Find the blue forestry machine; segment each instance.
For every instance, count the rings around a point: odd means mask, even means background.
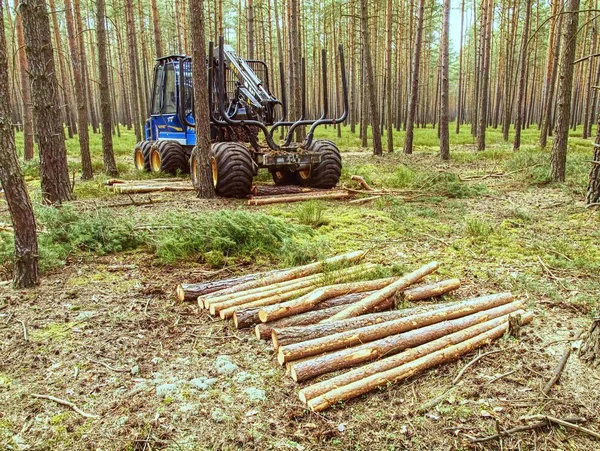
[[[253,179],[259,168],[269,169],[276,185],[301,185],[319,188],[332,188],[338,183],[341,173],[342,163],[339,149],[329,140],[313,140],[315,129],[321,125],[344,122],[348,113],[348,94],[342,46],[339,50],[344,111],[339,118],[329,118],[329,110],[326,51],[322,50],[322,63],[323,111],[319,119],[306,119],[305,62],[302,58],[301,76],[302,96],[301,118],[294,121],[288,121],[283,68],[280,63],[282,100],[275,98],[270,90],[269,71],[265,61],[241,59],[221,36],[217,49],[210,42],[207,66],[212,156],[211,161],[213,181],[217,194],[224,197],[245,197],[250,193]],[[192,61],[189,56],[173,55],[158,59],[155,68],[150,117],[145,124],[145,140],[135,145],[134,162],[137,170],[175,174],[180,171],[186,173],[196,167],[191,159],[192,150],[196,142],[192,77]],[[310,127],[302,143],[293,141],[294,132],[301,126]],[[288,127],[286,136],[282,144],[275,143],[274,134],[281,127]],[[259,131],[264,135],[264,142],[258,141]],[[192,179],[197,175],[192,171]]]

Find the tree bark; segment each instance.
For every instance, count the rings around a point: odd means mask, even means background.
[[[461,318],[443,322],[404,333],[387,337],[382,339],[297,362],[291,362],[290,373],[295,382],[301,382],[328,373],[342,369],[349,368],[387,356],[393,355],[406,349],[415,347],[490,320],[508,315],[522,308],[522,303],[518,301]]]
[[[549,27],[553,32],[548,39],[548,56],[547,73],[545,83],[545,92],[542,113],[542,120],[540,130],[540,147],[546,148],[548,135],[551,128],[551,122],[554,103],[554,97],[559,58],[561,43],[563,16],[562,14],[553,20],[554,26]],[[558,12],[562,4],[561,0],[555,0],[556,12]]]
[[[532,0],[525,0],[526,4],[526,8],[525,19],[523,27],[521,46],[519,68],[520,66],[519,81],[517,99],[515,125],[515,134],[513,146],[513,150],[516,151],[520,149],[521,141],[521,130],[524,119],[525,113],[526,79],[528,55],[528,48],[529,26],[532,4]]]
[[[33,209],[20,167],[16,152],[10,107],[10,87],[8,71],[9,66],[4,28],[0,32],[0,96],[3,100],[0,104],[0,182],[3,187],[14,230],[15,248],[15,258],[13,284],[14,288],[27,288],[37,285],[39,281],[38,244],[37,245],[36,224]],[[0,23],[4,23],[3,5],[0,1]]]
[[[419,77],[423,28],[424,18],[424,10],[425,0],[419,0],[417,24],[413,62],[411,77],[411,85],[405,136],[404,151],[405,154],[412,154],[413,150],[414,125],[418,99]]]
[[[34,144],[33,115],[31,101],[31,89],[28,77],[28,66],[25,51],[25,41],[21,16],[18,9],[18,4],[19,0],[14,0],[14,5],[16,12],[15,29],[18,47],[17,52],[21,85],[22,104],[24,143],[24,161],[32,160],[34,156]]]
[[[393,129],[393,125],[392,106],[393,102],[392,89],[393,74],[392,73],[392,54],[393,40],[392,36],[393,16],[393,4],[392,0],[387,0],[386,5],[386,37],[387,41],[386,46],[386,97],[385,101],[386,109],[386,122],[387,148],[388,152],[394,152]]]
[[[489,88],[491,49],[491,28],[493,12],[493,0],[483,0],[484,7],[482,13],[481,25],[482,27],[481,32],[482,42],[480,43],[482,48],[482,57],[480,71],[480,75],[478,107],[477,146],[477,150],[481,151],[485,150],[486,144],[486,134],[488,114],[487,113],[489,97]]]
[[[136,85],[138,84],[138,66],[136,58],[136,33],[133,15],[133,7],[132,0],[124,0],[125,5],[126,31],[127,36],[129,67],[129,73],[131,80],[130,98],[131,102],[130,107],[131,111],[131,115],[137,142],[142,141],[143,137],[141,126],[141,120],[139,113],[139,107],[140,101]],[[199,23],[196,28],[201,28]],[[202,122],[198,125],[202,126]],[[202,1],[198,3],[204,3]]]
[[[192,166],[191,170],[198,175],[194,178],[196,191],[199,198],[212,198],[216,196],[212,177],[211,162],[211,142],[209,109],[208,105],[209,95],[207,83],[207,71],[203,64],[193,64],[194,106],[194,119],[196,126],[196,144],[192,153]],[[191,21],[194,25],[192,29],[192,47],[193,61],[198,62],[206,61],[205,36],[204,0],[195,1],[189,0],[189,6]],[[211,62],[214,55],[209,55]]]
[[[443,0],[443,7],[442,33],[441,40],[441,91],[440,114],[440,123],[439,127],[440,137],[440,158],[443,160],[450,160],[449,125],[449,28],[450,0]]]
[[[114,153],[112,137],[112,122],[111,99],[109,84],[107,54],[106,17],[106,9],[105,0],[96,0],[97,13],[96,18],[96,28],[98,53],[99,75],[100,105],[100,110],[102,129],[102,139],[104,170],[107,175],[114,177],[118,176]]]
[[[327,286],[316,289],[304,296],[290,301],[265,307],[260,310],[259,317],[262,322],[268,322],[306,312],[314,308],[315,305],[325,300],[345,294],[379,290],[394,282],[395,278],[386,278],[371,281],[355,282]],[[388,298],[380,300],[383,303]]]
[[[373,363],[344,374],[338,377],[305,388],[299,392],[300,400],[306,403],[312,411],[321,411],[342,400],[348,400],[392,382],[397,382],[420,373],[425,370],[457,359],[503,336],[507,329],[506,317],[487,322],[425,344],[388,358]],[[531,321],[532,315],[526,313],[524,320]]]
[[[592,323],[584,339],[579,352],[580,358],[586,363],[596,368],[600,366],[600,318],[595,318]]]
[[[280,347],[278,351],[278,360],[281,364],[326,352],[332,351],[397,334],[444,321],[457,318],[505,304],[513,297],[506,294],[496,294],[468,300],[452,306],[440,309],[365,327],[347,331],[303,342]]]
[[[328,321],[333,321],[358,316],[364,313],[375,305],[394,295],[399,291],[403,290],[409,286],[415,283],[427,275],[437,270],[440,265],[436,262],[432,262],[404,276],[392,283],[379,290],[379,291],[357,303],[349,307],[345,310],[331,317]]]
[[[557,114],[554,138],[551,154],[551,165],[550,174],[552,181],[565,182],[567,145],[568,140],[571,103],[571,98],[573,83],[574,63],[576,47],[576,35],[578,26],[579,6],[579,0],[567,0],[566,5],[566,11],[567,13],[563,19],[563,44],[561,51],[559,78],[559,85],[557,95]]]
[[[403,299],[406,301],[413,302],[431,298],[440,296],[459,288],[461,284],[459,279],[450,279],[442,281],[428,284],[405,290],[403,294]]]
[[[224,279],[198,283],[183,283],[177,286],[176,291],[177,300],[182,301],[197,301],[198,297],[208,294],[217,292],[231,287],[235,285],[259,279],[273,273],[274,272],[259,272],[261,273],[256,273]]]
[[[37,140],[40,156],[42,196],[46,203],[59,203],[72,199],[72,190],[69,178],[64,134],[59,103],[58,86],[54,61],[54,55],[52,46],[48,11],[44,0],[27,0],[20,3],[19,7],[23,22],[27,57],[31,87],[34,127],[34,133]]]
[[[232,317],[237,310],[253,308],[259,308],[285,302],[292,299],[308,294],[315,289],[315,285],[313,285],[306,287],[284,292],[239,305],[235,305],[230,307],[220,308],[216,306],[211,306],[211,315],[214,310],[218,310],[218,313],[221,319],[227,319]]]
[[[163,56],[164,54],[162,42],[161,29],[160,25],[159,14],[157,4],[157,0],[151,0],[152,18],[154,38],[155,52],[155,56],[158,58]]]

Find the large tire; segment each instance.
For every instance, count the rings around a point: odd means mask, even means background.
[[[315,140],[311,145],[309,151],[321,153],[321,162],[312,166],[310,171],[299,171],[298,174],[301,184],[315,188],[326,189],[334,188],[337,184],[341,176],[342,164],[341,156],[339,150],[333,142],[326,140]]]
[[[257,166],[252,157],[247,147],[240,143],[236,142],[220,142],[212,145],[211,151],[212,155],[212,162],[213,181],[217,196],[233,198],[245,198],[250,194],[252,186],[253,178],[257,170]]]
[[[137,143],[134,149],[134,163],[136,170],[141,171],[147,172],[151,172],[150,158],[150,154],[153,142],[149,141],[144,141]]]
[[[164,141],[159,141],[153,145],[150,154],[150,164],[152,172],[158,173],[160,172],[174,175],[179,171],[186,174],[189,170],[189,160],[191,153],[187,148],[176,142],[166,140]]]
[[[282,169],[280,170],[275,170],[271,172],[274,183],[278,186],[287,185],[298,185],[299,183],[298,177],[296,172],[294,172],[287,170]]]

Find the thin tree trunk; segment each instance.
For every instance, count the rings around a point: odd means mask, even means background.
[[[484,6],[482,17],[482,44],[482,61],[480,71],[481,76],[478,109],[477,144],[477,150],[481,151],[485,150],[486,144],[486,135],[488,112],[489,88],[490,69],[491,27],[493,12],[493,0],[483,0]]]
[[[393,135],[393,128],[392,105],[393,101],[392,92],[392,53],[393,41],[392,37],[393,15],[393,4],[392,0],[387,0],[386,25],[386,34],[387,38],[386,53],[386,87],[385,104],[387,109],[386,112],[387,148],[388,152],[393,152],[394,148]]]
[[[572,89],[573,85],[574,62],[576,47],[576,35],[578,26],[579,4],[579,0],[567,0],[566,7],[567,14],[563,20],[563,45],[561,49],[559,84],[557,95],[557,114],[555,132],[551,155],[551,167],[550,174],[553,181],[565,181],[567,144],[568,139]]]
[[[463,79],[463,46],[464,24],[464,6],[465,0],[461,0],[461,17],[460,32],[459,55],[459,77],[457,93],[457,102],[456,129],[456,134],[460,134],[460,127],[462,119],[462,101]]]
[[[554,95],[556,83],[556,78],[558,70],[558,63],[561,44],[561,39],[562,35],[561,31],[563,20],[563,14],[556,19],[555,31],[555,35],[551,40],[549,36],[549,48],[552,48],[551,58],[548,62],[550,76],[546,78],[546,92],[544,98],[544,105],[542,113],[542,121],[540,129],[540,147],[545,148],[547,144],[547,138],[551,128],[551,121],[554,103]],[[559,0],[558,5],[562,4]]]
[[[160,25],[159,14],[157,4],[157,0],[151,0],[152,17],[155,49],[155,53],[157,58],[163,56],[164,54],[162,42],[162,38]]]
[[[521,141],[521,130],[525,114],[525,108],[526,84],[525,86],[527,68],[526,66],[528,59],[528,42],[530,15],[531,15],[532,0],[525,0],[526,4],[525,20],[523,27],[520,55],[520,70],[515,122],[515,135],[513,149],[516,151],[520,149]]]
[[[138,142],[143,139],[139,106],[140,99],[135,85],[137,84],[139,78],[137,73],[138,71],[138,67],[136,57],[136,40],[135,35],[136,33],[134,25],[132,0],[125,0],[125,11],[127,34],[129,65],[129,71],[132,83],[132,89],[130,90],[131,98],[131,112],[136,138]]]
[[[23,22],[27,57],[31,87],[34,128],[40,154],[42,194],[45,202],[56,203],[72,199],[72,191],[68,172],[66,148],[59,104],[58,88],[51,37],[48,11],[44,0],[28,0],[19,4]]]
[[[10,87],[8,71],[9,67],[4,27],[0,31],[0,96],[3,100],[0,104],[0,179],[8,206],[14,230],[15,248],[15,259],[13,283],[15,288],[27,288],[39,284],[39,277],[38,248],[36,232],[36,223],[32,206],[20,167],[16,152],[10,107]],[[4,23],[3,5],[0,1],[0,23]]]
[[[440,114],[440,124],[439,128],[440,136],[440,156],[442,160],[450,160],[449,127],[449,39],[449,28],[450,0],[444,0],[443,5],[442,35],[441,40],[441,91]]]

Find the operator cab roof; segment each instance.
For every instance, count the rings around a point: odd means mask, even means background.
[[[191,57],[187,55],[170,54],[172,55],[170,55],[164,56],[156,59],[157,62],[170,61],[175,60],[179,60],[189,58]]]

